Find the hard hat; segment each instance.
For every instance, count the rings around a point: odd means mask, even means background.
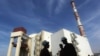
[[[43,46],[48,45],[49,45],[49,42],[45,40],[42,42],[42,44]]]

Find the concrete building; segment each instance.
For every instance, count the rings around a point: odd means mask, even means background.
[[[23,42],[23,38],[27,40],[26,42],[24,41],[28,47],[26,48],[23,49],[25,49],[27,53],[26,56],[39,56],[40,54],[41,49],[43,48],[42,43],[44,40],[50,41],[49,42],[50,45],[49,50],[52,55],[53,56],[57,56],[58,52],[60,51],[59,44],[63,43],[61,41],[62,36],[63,37],[66,37],[68,39],[68,43],[72,43],[74,46],[77,52],[78,56],[90,56],[88,55],[93,56],[93,52],[92,51],[89,43],[87,37],[84,37],[74,33],[70,31],[65,29],[62,29],[54,33],[49,32],[45,31],[42,31],[38,33],[34,33],[29,35],[23,34],[23,31],[12,32],[11,34],[11,38],[8,50],[8,52],[7,56],[11,56],[11,51],[13,46],[14,47],[16,48],[15,56],[23,56],[24,53],[26,53],[22,51],[24,50],[20,48],[22,47],[23,48],[23,46],[26,46],[20,43]],[[14,40],[12,41],[13,38],[17,36],[19,36],[18,39],[16,46],[13,45],[15,44],[11,44],[15,41]]]

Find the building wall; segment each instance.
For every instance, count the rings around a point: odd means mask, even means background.
[[[31,56],[35,56],[35,49],[36,45],[35,47],[36,39],[38,36],[40,39],[40,50],[43,48],[42,43],[44,40],[49,41],[49,46],[50,44],[49,50],[51,53],[51,35],[52,33],[46,31],[42,31],[36,34],[32,34],[28,36],[31,37],[32,41],[30,42],[33,42],[29,45],[33,46],[29,49],[31,49]]]
[[[77,36],[76,40],[79,44],[76,46],[78,47],[80,51],[79,54],[80,56],[84,56],[93,55],[91,48],[88,41],[87,37],[83,37],[78,35],[75,36]]]
[[[56,56],[59,51],[60,51],[59,44],[63,43],[61,42],[61,38],[64,37],[64,32],[61,30],[57,32],[53,34],[52,34],[51,38],[51,42],[52,50],[51,48],[52,52],[52,55],[55,56]],[[69,39],[68,41],[70,42]]]
[[[56,54],[60,51],[59,44],[61,43],[61,39],[62,37],[66,37],[68,41],[68,43],[72,43],[72,38],[71,34],[72,34],[74,33],[67,30],[63,29],[59,31],[53,34],[52,33],[51,40],[52,52],[53,56],[58,55]],[[76,50],[78,49],[77,53],[78,53],[79,56],[84,56],[93,55],[91,48],[88,41],[87,37],[83,37],[79,35],[75,34],[76,38],[75,37],[76,42],[74,43],[78,42],[77,43],[77,45],[75,44],[75,46],[76,48],[77,46]]]
[[[35,38],[36,38],[36,35],[39,35],[41,37],[41,44],[42,44],[43,41],[46,40],[49,41],[50,47],[49,49],[50,52],[52,52],[52,54],[53,56],[57,56],[57,53],[60,51],[59,44],[62,44],[61,39],[62,37],[66,37],[68,41],[68,43],[73,43],[74,46],[74,45],[79,56],[88,56],[88,55],[93,55],[92,51],[90,46],[87,37],[83,37],[79,35],[74,33],[74,35],[73,35],[73,32],[71,32],[65,29],[60,30],[54,33],[51,33],[46,31],[42,31],[40,33],[37,34],[32,34],[30,36],[32,38],[32,47],[31,47],[32,49],[31,49],[32,52],[31,55],[34,56],[34,50],[35,50],[35,42],[36,42]],[[44,47],[41,45],[41,50]],[[74,42],[72,42],[73,38],[74,38]],[[76,35],[74,36],[74,35]],[[75,36],[76,36],[76,37]],[[75,38],[74,37],[75,37]],[[33,55],[32,54],[33,54]]]
[[[29,49],[31,53],[30,56],[34,56],[34,52],[35,48],[34,50],[35,46],[35,36],[38,34],[32,34],[28,36],[31,38],[29,42],[29,47],[30,45]],[[30,43],[30,41],[31,41],[31,42]]]
[[[44,40],[48,41],[50,46],[49,45],[49,50],[51,53],[51,37],[52,33],[46,31],[42,31],[41,34],[42,34],[41,39],[42,37],[41,45]],[[42,45],[42,47],[43,47],[43,46]]]

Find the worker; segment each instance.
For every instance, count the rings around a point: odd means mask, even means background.
[[[76,50],[75,49],[73,45],[67,42],[67,40],[64,36],[61,40],[65,46],[64,47],[62,51],[62,55],[59,56],[77,56]]]
[[[60,49],[59,54],[59,56],[63,56],[63,45],[61,44],[59,44]]]
[[[49,46],[49,42],[47,41],[43,41],[42,45],[45,47],[41,50],[40,55],[41,56],[50,56],[50,52],[48,50]]]

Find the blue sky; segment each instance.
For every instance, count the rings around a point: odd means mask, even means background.
[[[27,30],[27,34],[36,33],[41,31],[42,30],[50,31],[51,32],[55,32],[63,28],[64,28],[77,33],[78,34],[79,34],[78,27],[77,29],[77,24],[75,18],[73,14],[73,12],[70,2],[70,0],[0,0],[0,56],[6,56],[7,51],[10,38],[10,33],[12,32],[13,28],[21,26],[25,27]],[[98,0],[75,0],[79,14],[81,18],[81,20],[84,26],[86,34],[90,43],[91,47],[94,53],[95,52],[100,52],[100,42],[99,44],[100,40],[100,18],[99,20],[100,16],[100,1]]]

